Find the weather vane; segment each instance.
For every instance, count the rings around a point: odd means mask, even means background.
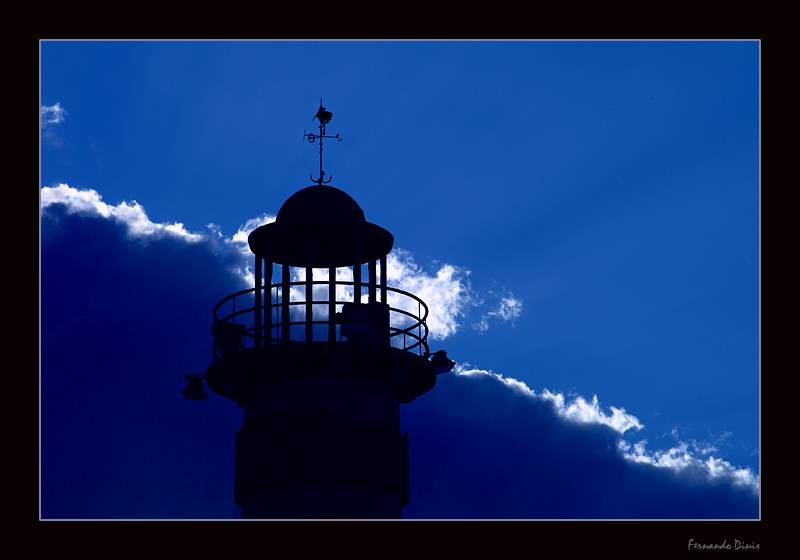
[[[325,127],[332,117],[332,113],[326,110],[322,105],[322,98],[320,101],[320,107],[317,113],[312,119],[312,122],[315,118],[319,120],[319,134],[307,133],[304,130],[303,139],[308,138],[309,143],[314,143],[318,137],[319,141],[320,171],[319,177],[315,180],[311,174],[310,179],[320,185],[331,182],[332,176],[326,181],[324,179],[325,174],[322,163],[323,142],[323,138],[328,138],[342,140],[338,134],[335,136],[329,136],[325,135]]]

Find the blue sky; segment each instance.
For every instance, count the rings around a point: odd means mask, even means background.
[[[43,41],[40,45],[41,323],[41,504],[43,517],[236,517],[232,500],[233,432],[241,426],[241,409],[218,395],[203,403],[182,400],[183,373],[203,373],[211,358],[210,316],[216,302],[245,285],[249,260],[240,242],[244,233],[275,216],[284,201],[318,175],[318,147],[302,140],[321,101],[334,114],[327,131],[344,140],[325,144],[325,170],[334,185],[356,198],[370,221],[392,231],[394,279],[432,303],[432,350],[443,348],[459,365],[430,392],[400,410],[411,445],[412,498],[403,515],[434,518],[757,517],[760,466],[760,43],[755,41],[428,41],[151,42]],[[636,507],[638,483],[686,499],[653,511]],[[542,480],[567,486],[580,479],[584,496],[566,501],[541,497]],[[160,503],[154,485],[170,485],[172,509]],[[498,443],[496,466],[481,465],[492,442]],[[201,495],[186,477],[187,470],[203,481]],[[608,455],[598,463],[586,458],[602,447]],[[569,463],[584,466],[567,482]],[[473,489],[461,495],[446,490],[459,485]],[[610,498],[608,477],[621,482]]]

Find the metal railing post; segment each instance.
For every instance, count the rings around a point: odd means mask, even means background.
[[[283,263],[282,268],[282,280],[281,303],[282,307],[281,328],[281,337],[283,342],[288,342],[290,339],[290,328],[289,324],[290,320],[289,304],[290,294],[290,288],[289,284],[290,280],[290,276],[289,265]]]
[[[255,313],[254,320],[254,343],[255,347],[262,347],[262,275],[263,259],[256,255],[255,264],[255,280],[254,309]]]

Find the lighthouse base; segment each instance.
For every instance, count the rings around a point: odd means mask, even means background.
[[[271,518],[326,519],[335,518],[398,519],[409,497],[407,435],[385,427],[344,421],[337,415],[318,410],[269,415],[248,420],[236,435],[236,468],[235,499],[242,509],[244,518]]]
[[[350,483],[324,483],[293,484],[260,491],[247,497],[241,505],[243,519],[394,519],[402,519],[402,507],[399,497],[389,490]]]
[[[244,426],[236,433],[236,456],[235,501],[242,509],[244,519],[399,519],[409,499],[408,448],[407,433],[399,432],[399,405],[412,400],[434,386],[436,375],[428,359],[401,350],[354,343],[332,344],[307,343],[303,345],[273,345],[239,352],[230,358],[216,361],[208,370],[206,381],[211,389],[238,402],[245,412]]]

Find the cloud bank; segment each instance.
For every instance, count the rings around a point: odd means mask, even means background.
[[[122,226],[129,237],[139,239],[155,239],[166,235],[170,235],[188,242],[199,242],[207,240],[206,236],[188,232],[182,223],[177,222],[165,224],[153,223],[147,216],[143,207],[135,201],[129,202],[124,201],[116,206],[105,203],[99,193],[93,189],[81,190],[62,184],[52,188],[46,187],[41,190],[41,206],[43,210],[54,204],[60,204],[68,214],[76,214],[89,217],[97,217],[109,219]]]
[[[211,306],[246,283],[251,259],[246,244],[247,232],[274,218],[267,214],[251,220],[228,238],[213,224],[203,233],[188,232],[180,223],[153,224],[137,202],[107,205],[96,192],[64,186],[42,189],[40,381],[41,415],[41,516],[47,518],[227,518],[239,516],[233,500],[233,434],[241,425],[241,409],[214,394],[208,402],[186,402],[180,393],[186,373],[203,373],[211,360]],[[463,364],[451,374],[440,376],[436,388],[403,408],[403,429],[409,430],[412,498],[403,515],[408,518],[549,518],[758,518],[758,479],[715,456],[712,446],[683,441],[667,451],[648,451],[640,420],[619,407],[602,408],[598,399],[534,391],[517,380]],[[469,287],[469,271],[445,264],[429,275],[400,250],[390,260],[391,283],[433,301],[431,322],[440,338],[451,336],[466,323],[469,309],[481,310],[481,300]],[[514,317],[513,306],[508,302],[506,317]]]
[[[738,469],[706,450],[682,443],[667,451],[649,452],[635,436],[645,428],[638,419],[621,408],[603,409],[595,396],[590,400],[545,391],[536,393],[518,380],[461,364],[450,375],[440,376],[435,389],[410,404],[404,412],[409,438],[412,486],[416,490],[403,515],[410,518],[507,519],[738,519],[759,517],[759,479],[746,469]]]
[[[207,225],[208,232],[200,233],[188,232],[181,222],[162,224],[152,222],[147,216],[144,207],[135,201],[108,205],[97,191],[90,189],[82,190],[63,184],[54,187],[44,187],[41,192],[41,206],[44,211],[53,205],[60,205],[66,213],[108,219],[119,225],[129,237],[141,241],[152,240],[171,235],[175,241],[205,245],[221,262],[222,266],[233,274],[237,283],[236,291],[254,286],[253,258],[247,240],[250,233],[259,226],[273,222],[276,215],[266,213],[246,221],[233,235],[226,237],[218,226],[212,223]],[[388,285],[413,293],[426,302],[429,308],[428,327],[431,340],[442,340],[452,336],[463,327],[471,310],[486,307],[480,296],[473,290],[469,281],[470,271],[465,268],[443,263],[432,275],[415,262],[412,253],[396,247],[387,257]],[[507,293],[496,304],[497,308],[484,311],[481,330],[489,329],[487,318],[494,318],[497,323],[513,322],[521,313],[521,303]],[[303,270],[298,270],[297,280],[302,280]]]

